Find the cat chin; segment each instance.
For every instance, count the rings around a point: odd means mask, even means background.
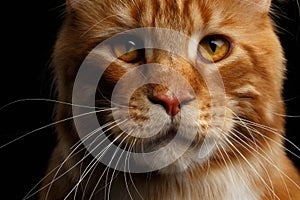
[[[208,147],[206,143],[206,148],[197,147],[193,147],[186,150],[184,145],[178,144],[172,144],[174,145],[165,146],[163,150],[156,154],[154,154],[146,159],[143,157],[136,157],[135,161],[138,165],[142,166],[143,165],[150,168],[155,171],[159,174],[166,175],[177,174],[186,172],[195,167],[203,165],[209,160],[215,151],[215,146]]]
[[[204,158],[197,158],[197,156],[195,155],[191,155],[193,153],[188,153],[189,155],[184,155],[179,158],[174,162],[166,167],[162,168],[157,171],[159,174],[166,175],[179,174],[189,172],[187,171],[191,170],[197,166],[200,166],[207,162],[209,160],[210,156],[208,155]]]

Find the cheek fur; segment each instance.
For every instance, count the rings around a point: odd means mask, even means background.
[[[209,0],[205,1],[161,0],[109,0],[81,1],[68,0],[66,16],[57,40],[53,55],[53,63],[58,101],[72,103],[72,92],[74,81],[81,63],[97,44],[119,33],[141,27],[157,27],[175,30],[190,37],[192,42],[182,47],[182,55],[188,55],[189,62],[163,51],[157,50],[146,50],[145,57],[141,63],[125,63],[115,58],[104,74],[96,91],[90,91],[85,87],[81,94],[82,99],[97,92],[95,101],[98,120],[104,130],[105,135],[111,143],[105,147],[104,152],[114,144],[125,150],[136,152],[153,151],[166,147],[162,154],[154,154],[146,163],[135,157],[134,162],[154,167],[174,159],[176,160],[162,169],[145,173],[117,172],[95,159],[87,150],[78,136],[74,121],[64,119],[73,118],[71,106],[61,105],[56,106],[56,120],[65,122],[56,124],[58,142],[49,162],[47,174],[41,185],[40,199],[90,198],[101,199],[143,199],[147,200],[168,199],[199,199],[214,200],[229,199],[233,200],[248,199],[254,200],[277,199],[300,199],[299,185],[300,181],[297,171],[285,154],[284,143],[284,106],[281,95],[285,70],[282,49],[275,33],[269,14],[270,1],[247,1]],[[223,35],[232,42],[232,50],[226,59],[214,64],[210,64],[199,61],[197,49],[199,41],[209,35]],[[153,84],[148,84],[138,87],[133,93],[128,90],[144,79],[140,75],[123,82],[115,92],[115,87],[124,74],[138,66],[146,63],[159,63],[173,69],[186,79],[191,88],[186,87],[185,83],[180,81],[168,69],[161,69],[159,73],[149,70],[143,74],[169,84],[170,88]],[[95,59],[110,59],[109,52],[99,52]],[[189,148],[177,158],[184,143],[190,143]],[[213,75],[219,73],[223,84],[216,83]],[[171,146],[165,146],[178,134],[179,140]],[[169,35],[162,35],[159,42],[163,43],[167,41]],[[220,86],[225,88],[221,96],[218,92]],[[191,67],[191,61],[200,64],[195,67]],[[213,82],[213,87],[208,87],[207,80]],[[179,45],[175,39],[170,44]],[[114,91],[117,98],[113,100]]]

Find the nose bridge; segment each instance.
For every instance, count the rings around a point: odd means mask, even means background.
[[[163,50],[155,50],[157,49],[153,50],[150,60],[151,63],[155,63],[161,66],[159,68],[162,74],[165,74],[170,73],[167,75],[169,75],[173,74],[168,72],[173,71],[179,73],[183,76],[189,71],[190,71],[192,67],[193,67],[191,63],[179,55],[175,55],[174,53],[165,51]]]
[[[190,97],[195,96],[195,80],[198,79],[197,75],[193,69],[193,65],[181,57],[165,51],[159,50],[153,50],[151,59],[146,62],[155,63],[155,67],[149,67],[147,71],[147,77],[150,77],[150,83],[152,79],[156,84],[152,85],[151,89],[150,96],[163,97],[159,99],[165,99],[165,105],[171,105],[170,109],[166,109],[172,113],[176,113],[174,109],[177,108],[181,101],[181,99],[186,99],[186,97]],[[167,96],[169,98],[163,98]]]

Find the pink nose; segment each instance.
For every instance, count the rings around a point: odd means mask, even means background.
[[[163,94],[159,94],[154,96],[151,98],[152,103],[162,105],[166,111],[167,114],[173,117],[179,113],[182,105],[194,99],[191,95],[182,95],[176,96]]]

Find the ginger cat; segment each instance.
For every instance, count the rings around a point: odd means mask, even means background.
[[[285,75],[285,59],[270,16],[271,0],[127,0],[68,0],[65,20],[57,40],[53,56],[53,68],[59,101],[72,103],[72,105],[60,104],[56,107],[57,133],[58,142],[50,160],[46,176],[40,188],[40,199],[136,199],[155,200],[159,199],[198,200],[267,200],[271,199],[284,200],[300,200],[300,182],[299,173],[287,156],[284,147],[285,107],[282,98],[282,92]],[[125,161],[117,151],[109,155],[107,163],[102,159],[113,145],[124,153]],[[88,74],[81,80],[88,85],[76,84],[83,65]],[[96,115],[99,123],[98,127],[92,127],[90,115]],[[102,141],[100,134],[112,143],[101,148]],[[90,136],[95,137],[90,144],[86,142]],[[94,100],[93,104],[86,103],[88,98]],[[88,87],[95,80],[97,86]],[[89,130],[82,135],[82,130]],[[150,154],[156,151],[160,153]]]

